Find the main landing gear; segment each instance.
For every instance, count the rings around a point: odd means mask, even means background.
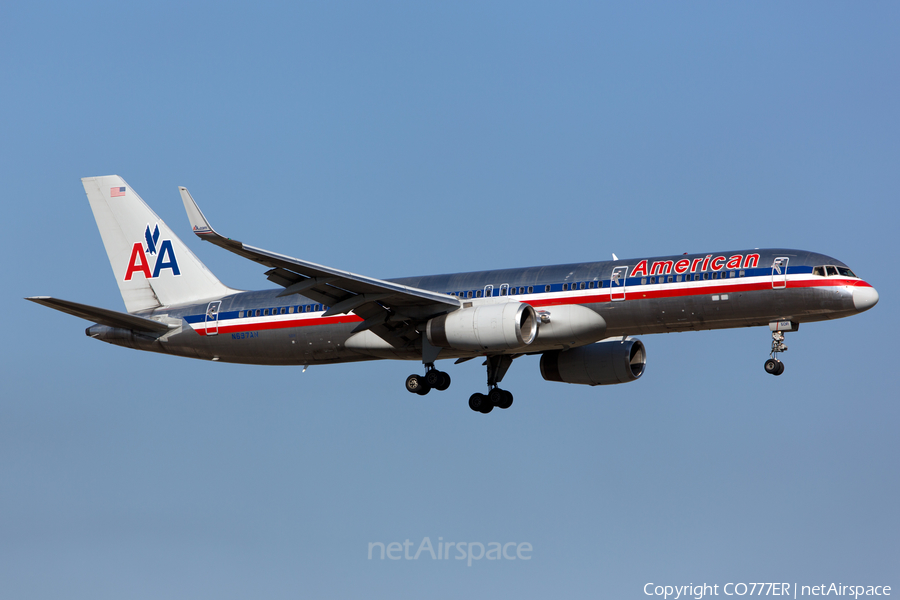
[[[513,403],[513,395],[509,392],[498,387],[499,383],[512,363],[513,357],[508,355],[487,356],[485,363],[487,367],[487,382],[488,394],[476,393],[470,396],[468,403],[471,410],[485,414],[490,412],[496,407],[507,410]],[[413,374],[406,379],[405,386],[408,392],[424,396],[432,390],[445,391],[450,385],[450,377],[447,373],[437,370],[432,363],[425,364],[426,370],[424,375]]]
[[[435,369],[434,364],[426,365],[426,371],[424,375],[413,374],[408,377],[405,384],[407,391],[425,396],[431,389],[435,389],[439,391],[444,391],[450,386],[451,380],[449,374]]]
[[[487,394],[476,393],[469,397],[469,407],[474,411],[484,414],[490,413],[494,407],[505,409],[509,408],[513,402],[513,395],[509,391],[503,390],[497,385],[502,379],[512,362],[512,357],[507,355],[488,356],[486,360],[487,372],[487,384],[489,390]]]
[[[770,353],[770,357],[764,364],[765,371],[770,374],[777,376],[782,374],[785,369],[785,365],[776,356],[777,353],[786,352],[788,348],[784,341],[784,331],[795,331],[799,329],[799,324],[789,322],[778,322],[770,324],[770,329],[772,329],[772,344]]]
[[[505,409],[509,408],[513,402],[513,396],[511,392],[495,387],[486,394],[476,393],[470,396],[468,403],[470,408],[474,411],[486,414],[492,411],[494,407]]]

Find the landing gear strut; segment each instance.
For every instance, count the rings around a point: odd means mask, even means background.
[[[784,332],[781,330],[772,330],[772,343],[770,357],[764,364],[765,371],[770,374],[778,376],[784,372],[785,368],[784,363],[777,359],[776,354],[787,351],[788,347],[784,343]]]
[[[451,380],[449,374],[435,369],[434,364],[427,364],[425,374],[421,375],[413,374],[408,377],[405,384],[407,391],[424,396],[432,389],[440,391],[444,391],[450,386]]]
[[[513,395],[508,391],[500,389],[497,385],[502,379],[512,362],[512,357],[507,355],[500,355],[496,356],[490,356],[486,358],[488,394],[474,393],[469,399],[469,407],[474,411],[484,414],[490,413],[494,407],[505,409],[509,408],[513,402]]]

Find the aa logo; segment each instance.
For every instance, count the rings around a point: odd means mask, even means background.
[[[142,273],[146,279],[158,278],[163,269],[171,269],[173,275],[178,276],[180,272],[171,240],[159,240],[160,234],[157,223],[153,231],[147,226],[144,236],[147,245],[146,249],[141,242],[136,242],[133,246],[127,270],[123,280],[130,281],[136,272]],[[155,256],[151,274],[150,256]]]

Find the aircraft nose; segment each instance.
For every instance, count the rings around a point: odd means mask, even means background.
[[[861,312],[869,309],[875,305],[879,299],[879,295],[875,288],[866,284],[864,285],[858,285],[853,287],[852,292],[853,303],[856,310]]]

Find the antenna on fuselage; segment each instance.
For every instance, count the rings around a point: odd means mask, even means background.
[[[615,253],[612,253],[612,257],[614,261],[618,261],[619,260]]]

